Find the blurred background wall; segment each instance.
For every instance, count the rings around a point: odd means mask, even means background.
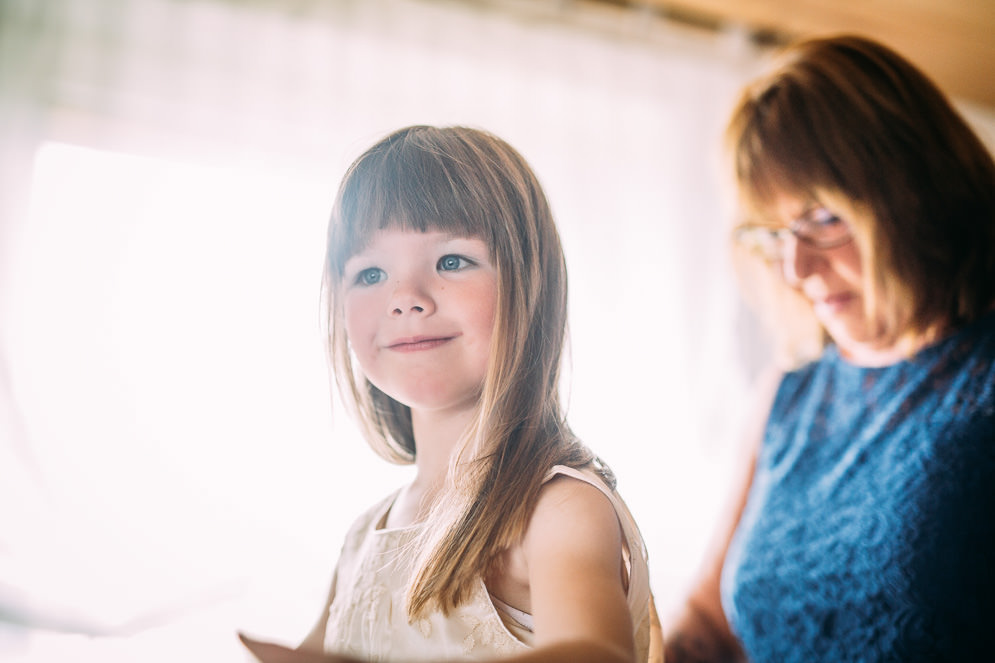
[[[755,373],[766,357],[760,331],[736,293],[724,245],[732,212],[721,169],[720,133],[739,87],[763,66],[770,53],[746,29],[676,22],[647,6],[565,1],[326,0],[3,0],[0,4],[0,659],[7,661],[244,661],[234,629],[293,642],[301,639],[320,609],[343,533],[358,512],[411,475],[374,457],[340,408],[331,408],[318,315],[318,290],[326,219],[338,181],[349,162],[385,132],[414,123],[473,125],[499,133],[529,159],[547,189],[565,243],[571,287],[570,417],[576,430],[613,468],[649,545],[654,589],[663,612],[678,599],[702,552],[732,465],[731,447]],[[991,145],[995,114],[986,104],[963,100],[964,109]]]

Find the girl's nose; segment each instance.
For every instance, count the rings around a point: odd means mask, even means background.
[[[432,298],[426,290],[417,283],[409,281],[397,283],[388,302],[388,313],[393,317],[408,315],[421,315],[428,314],[434,311],[434,303]]]

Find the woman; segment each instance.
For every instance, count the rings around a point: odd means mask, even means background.
[[[847,36],[804,41],[785,50],[774,71],[747,88],[733,113],[726,135],[745,222],[734,233],[745,276],[767,278],[768,295],[758,300],[785,356],[797,358],[792,370],[776,377],[758,411],[756,434],[748,436],[742,478],[697,581],[680,614],[666,625],[666,661],[965,661],[991,658],[995,606],[995,247],[995,165],[990,154],[936,86],[901,56],[873,41]]]

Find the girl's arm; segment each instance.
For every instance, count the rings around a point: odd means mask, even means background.
[[[522,544],[522,551],[527,569],[530,598],[535,630],[535,649],[516,661],[630,662],[635,659],[633,628],[622,577],[623,559],[623,536],[616,512],[610,501],[594,486],[570,477],[559,476],[544,485]]]
[[[332,654],[325,654],[309,651],[296,650],[278,644],[254,640],[244,635],[239,635],[242,642],[261,663],[365,663],[358,659]],[[598,648],[592,651],[588,643],[579,642],[562,643],[534,650],[521,656],[500,659],[500,663],[547,663],[599,661],[609,662],[615,660],[611,655],[605,657]]]
[[[720,578],[727,551],[745,506],[752,483],[757,458],[770,409],[781,377],[780,372],[772,372],[759,380],[751,416],[746,427],[737,461],[737,470],[726,507],[720,518],[696,580],[680,612],[670,619],[664,621],[664,656],[666,663],[728,663],[746,661],[745,656],[725,617],[720,598]]]

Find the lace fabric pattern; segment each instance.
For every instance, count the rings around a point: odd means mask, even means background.
[[[821,360],[785,376],[773,405],[748,502],[727,556],[722,578],[723,604],[731,625],[753,661],[990,661],[995,643],[990,633],[995,617],[995,321],[993,313],[908,360],[879,369],[851,366],[830,346]]]
[[[417,534],[417,528],[377,529],[396,497],[395,493],[360,517],[347,535],[337,569],[336,596],[330,608],[325,640],[326,651],[360,657],[372,661],[425,661],[453,658],[473,660],[505,656],[528,648],[506,629],[488,597],[482,581],[471,599],[447,618],[440,613],[409,623],[405,607],[405,592],[412,575],[410,547]]]

